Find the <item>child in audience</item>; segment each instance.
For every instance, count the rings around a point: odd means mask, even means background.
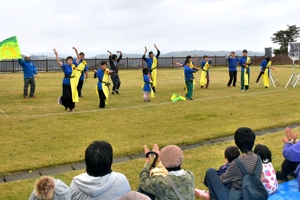
[[[230,146],[226,148],[224,154],[225,160],[225,164],[221,166],[217,172],[219,176],[225,173],[229,166],[232,161],[240,156],[240,152],[238,148],[235,146]],[[202,198],[206,200],[209,200],[210,198],[209,192],[208,192],[204,190],[200,190],[196,188],[195,191],[196,196],[200,198]],[[227,186],[230,191],[231,187],[231,183],[224,185]]]
[[[42,176],[36,183],[35,188],[30,197],[29,196],[29,200],[44,200],[48,199],[55,200],[71,200],[71,195],[69,187],[59,179],[53,179],[52,177],[46,176]]]
[[[278,187],[278,182],[276,178],[276,174],[272,164],[272,154],[268,147],[264,145],[259,144],[255,146],[254,153],[260,156],[262,160],[263,166],[263,171],[262,169],[263,175],[263,184],[267,191],[269,195],[273,194],[277,191]]]
[[[204,88],[204,84],[206,88],[207,89],[209,85],[210,76],[209,78],[209,69],[210,65],[212,62],[212,60],[208,58],[209,57],[205,55],[204,57],[203,55],[203,60],[201,64],[202,71],[201,76],[200,82],[201,88]]]

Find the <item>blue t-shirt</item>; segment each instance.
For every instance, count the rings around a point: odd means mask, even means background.
[[[68,64],[63,64],[61,67],[63,70],[65,76],[63,80],[63,84],[68,85],[70,85],[70,78],[66,78],[66,77],[70,77],[72,73],[72,66],[66,65]]]
[[[150,80],[148,75],[146,74],[143,75],[144,83],[143,91],[148,92],[152,91],[151,90],[150,85]]]
[[[244,72],[245,68],[244,65],[247,61],[247,57],[243,57],[239,59],[239,64],[242,68],[241,67],[241,72]],[[251,62],[250,64],[247,66],[251,66]],[[249,69],[250,71],[250,68]]]
[[[239,59],[237,57],[233,58],[232,57],[228,57],[227,61],[228,59],[228,65],[229,71],[237,71],[237,64],[239,61]]]
[[[27,78],[34,78],[34,74],[37,74],[36,68],[34,64],[30,59],[30,61],[19,59],[18,60],[19,64],[22,66],[24,75],[24,79]]]
[[[151,70],[153,62],[153,59],[151,58],[145,58],[146,60],[147,65],[150,70]],[[157,59],[159,58],[155,56]]]
[[[86,64],[85,68],[80,77],[80,80],[84,80],[84,72],[88,71],[88,67]],[[79,67],[78,66],[82,61],[81,59],[78,64],[76,61],[78,59],[74,59],[73,61],[73,65],[74,63],[75,67]]]
[[[192,80],[193,76],[193,73],[196,71],[194,70],[188,66],[184,66],[184,72],[185,80]]]
[[[97,72],[96,78],[97,77],[99,82],[98,83],[98,90],[102,90],[102,80],[104,76],[105,71],[104,71],[101,69],[100,68]]]
[[[206,62],[208,62],[210,65],[212,62],[213,61],[209,60],[208,61],[202,61],[201,66],[202,70],[206,64]]]

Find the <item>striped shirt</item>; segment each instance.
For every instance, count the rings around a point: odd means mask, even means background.
[[[232,161],[229,166],[226,172],[219,177],[221,181],[223,184],[227,184],[232,183],[232,188],[233,188],[237,190],[241,190],[242,188],[242,182],[244,175],[243,173],[235,161]],[[257,165],[258,157],[256,154],[252,153],[251,154],[243,155],[242,154],[239,158],[242,163],[250,174],[254,172],[256,165]],[[262,173],[262,165],[258,168],[259,174],[256,174],[256,175],[260,180]]]

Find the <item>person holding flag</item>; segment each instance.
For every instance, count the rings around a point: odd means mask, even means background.
[[[241,90],[242,92],[246,90],[247,92],[249,89],[250,72],[251,60],[251,58],[247,56],[247,50],[243,50],[243,57],[239,59],[239,64],[242,68],[241,69]]]
[[[142,59],[146,62],[150,72],[153,83],[152,89],[154,93],[155,91],[156,93],[157,77],[157,64],[160,53],[159,49],[157,47],[155,43],[154,46],[155,47],[157,51],[157,55],[155,57],[152,51],[149,52],[149,58],[146,58],[145,56],[147,52],[147,47],[145,47],[145,51],[143,56]]]
[[[35,76],[37,76],[37,72],[35,64],[31,60],[29,55],[28,54],[24,56],[24,60],[20,59],[18,59],[18,63],[22,66],[24,75],[24,91],[23,95],[24,99],[28,99],[28,88],[30,84],[30,92],[29,97],[34,98],[36,98],[35,94],[34,96],[36,84],[35,83]]]

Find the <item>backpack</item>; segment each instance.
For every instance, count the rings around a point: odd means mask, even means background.
[[[253,173],[253,174],[248,173],[248,172],[242,163],[238,158],[234,160],[241,170],[243,172],[244,176],[242,182],[242,199],[245,200],[267,200],[268,198],[268,194],[261,180],[261,177],[257,177],[256,174],[262,174],[258,172],[259,166],[262,165],[262,162],[260,157],[258,155],[258,159],[256,167]]]

